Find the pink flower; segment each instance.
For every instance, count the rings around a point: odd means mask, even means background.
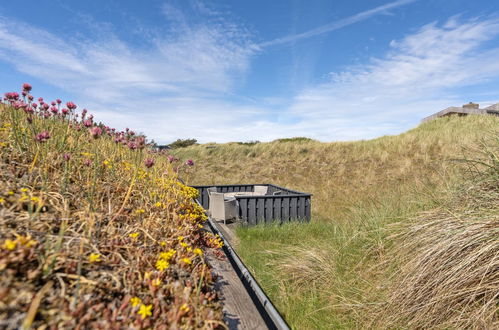
[[[51,103],[52,106],[55,106],[56,104],[55,100],[54,102],[53,100]]]
[[[85,127],[90,127],[94,124],[93,123],[91,119],[88,119],[83,122],[83,123]]]
[[[56,99],[56,103],[59,104],[63,103],[62,102],[60,99]]]
[[[63,157],[65,161],[69,161],[71,157],[71,155],[67,153],[63,154]]]
[[[77,108],[77,107],[73,102],[69,101],[66,105],[68,109],[73,110]]]
[[[155,164],[154,159],[150,158],[145,159],[145,163],[144,161],[146,167],[149,168],[151,168],[154,164],[154,162]]]
[[[83,162],[84,165],[86,166],[90,166],[92,163],[93,162],[89,159],[85,159]]]
[[[30,102],[33,101],[34,97],[32,95],[28,95],[28,99]]]
[[[138,147],[137,146],[134,142],[129,142],[128,144],[128,148],[132,150],[134,150]]]
[[[51,107],[50,108],[50,109],[53,114],[57,114],[58,112],[58,111],[57,107],[53,106]]]
[[[194,166],[194,161],[190,159],[188,160],[184,163],[188,166]]]
[[[89,130],[92,137],[96,139],[97,138],[102,135],[102,129],[100,127],[96,126],[94,127],[93,127]]]
[[[69,112],[70,111],[66,108],[63,108],[61,111],[63,115],[67,115]]]
[[[43,103],[43,99],[44,98],[40,97],[39,96],[38,101],[41,105]]]
[[[24,83],[23,86],[23,91],[30,92],[32,90],[32,86],[28,83]]]
[[[36,109],[38,106],[38,104],[36,103],[32,103],[32,107]]]
[[[42,143],[49,139],[50,137],[50,133],[48,131],[44,131],[36,135],[35,140]]]
[[[170,163],[173,163],[175,159],[172,155],[168,155],[167,158]]]

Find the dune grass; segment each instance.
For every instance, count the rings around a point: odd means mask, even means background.
[[[487,116],[445,118],[423,124],[416,128],[398,136],[389,136],[367,141],[336,143],[323,143],[302,139],[245,145],[234,143],[206,146],[200,145],[176,151],[176,157],[194,159],[200,165],[188,182],[193,184],[272,183],[313,194],[312,222],[308,224],[288,224],[238,229],[239,243],[238,252],[291,325],[296,329],[327,328],[392,327],[404,327],[404,322],[399,319],[380,318],[380,315],[392,315],[386,306],[397,300],[390,294],[403,291],[394,287],[396,275],[403,266],[403,258],[394,254],[395,247],[402,247],[401,242],[393,238],[412,230],[397,224],[411,222],[422,211],[437,208],[454,195],[454,188],[465,181],[467,170],[461,160],[478,155],[477,141],[498,129],[499,118]],[[439,326],[437,319],[426,326]],[[416,318],[413,313],[405,318]]]
[[[59,100],[51,105],[40,99],[36,104],[30,94],[31,86],[25,84],[22,98],[16,93],[7,93],[0,107],[0,329],[37,328],[136,328],[223,328],[221,304],[214,289],[214,280],[202,252],[221,247],[219,239],[203,231],[202,225],[206,218],[201,208],[191,200],[198,192],[182,184],[173,165],[165,155],[152,152],[145,144],[145,138],[130,131],[119,132],[94,122],[86,110],[77,113],[72,101],[63,106]]]

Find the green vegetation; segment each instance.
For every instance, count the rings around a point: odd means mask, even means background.
[[[497,270],[498,199],[497,156],[499,118],[489,115],[445,118],[426,123],[399,136],[387,136],[368,141],[333,143],[299,140],[301,143],[261,143],[250,147],[231,144],[220,145],[211,151],[196,145],[174,153],[181,158],[191,158],[204,165],[191,178],[191,184],[220,184],[269,182],[313,194],[313,221],[309,224],[287,224],[238,229],[239,243],[238,252],[291,325],[298,329],[323,328],[355,328],[462,327],[478,324],[488,329],[498,326]],[[482,159],[479,163],[463,162],[464,159]],[[466,262],[459,265],[459,255],[466,255]],[[424,291],[411,290],[415,285],[423,287]],[[460,295],[455,293],[460,284],[464,288]],[[491,136],[483,145],[478,142]],[[469,247],[465,254],[462,246]]]
[[[196,139],[177,139],[177,140],[168,145],[171,149],[184,148],[189,146],[194,145],[198,142],[197,141]]]

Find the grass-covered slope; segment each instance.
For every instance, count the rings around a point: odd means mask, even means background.
[[[7,93],[0,107],[0,328],[40,327],[59,328],[217,328],[222,320],[221,306],[213,287],[213,279],[202,252],[220,246],[219,240],[201,230],[205,217],[202,210],[192,200],[197,191],[182,184],[166,155],[151,152],[146,146],[144,137],[135,135],[132,131],[118,132],[94,121],[85,110],[77,113],[76,106],[69,101],[65,106],[59,101],[49,104],[40,99],[36,103],[30,95],[31,86],[25,84],[22,97],[15,93]]]
[[[296,328],[373,327],[380,328],[463,326],[473,318],[489,326],[497,321],[497,296],[491,296],[491,291],[475,291],[483,296],[470,293],[482,279],[497,293],[499,286],[482,270],[498,268],[493,253],[497,256],[499,244],[493,236],[497,229],[497,208],[497,195],[490,194],[489,209],[474,208],[477,202],[464,203],[455,188],[472,186],[464,158],[480,157],[484,148],[478,141],[498,133],[499,119],[491,115],[445,118],[423,124],[404,134],[357,142],[325,143],[303,139],[252,144],[201,145],[175,150],[176,156],[182,159],[192,158],[200,165],[190,179],[191,184],[273,183],[312,194],[312,223],[239,229],[238,233],[240,240],[238,251],[289,322]],[[482,211],[492,229],[484,245],[475,245],[467,251],[478,258],[468,258],[469,263],[453,268],[448,263],[459,262],[457,243],[466,244],[462,237],[478,237],[445,228],[452,228],[443,218],[465,231],[465,224],[472,224]],[[463,278],[453,280],[431,289],[434,283],[423,277],[419,265],[433,271],[433,277],[450,275],[440,271],[450,266],[455,275],[466,273],[472,275],[465,291],[450,298]],[[426,219],[439,228],[417,227]],[[409,292],[412,284],[426,286],[425,290]],[[435,209],[430,217],[418,216],[420,211]],[[497,149],[499,141],[492,139],[485,144]],[[428,242],[425,249],[415,243],[424,239]],[[478,256],[481,247],[489,256]],[[488,306],[485,314],[477,313],[484,306]],[[453,216],[452,211],[456,204],[461,206]],[[489,298],[486,303],[480,302],[480,296]],[[441,292],[449,294],[449,299],[443,299]],[[466,313],[460,306],[470,307]],[[447,246],[451,242],[455,242],[454,248]],[[478,232],[486,233],[478,225]],[[461,297],[470,297],[464,303]],[[441,302],[448,303],[444,310]],[[441,269],[433,267],[440,263]]]

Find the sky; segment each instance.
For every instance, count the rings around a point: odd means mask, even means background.
[[[218,1],[182,0],[153,0],[143,1],[121,0],[31,0],[15,1],[1,0],[0,5],[0,92],[18,91],[23,82],[32,83],[34,96],[75,102],[80,109],[87,108],[96,120],[118,129],[131,128],[162,144],[181,138],[196,138],[199,142],[268,141],[285,137],[305,136],[322,141],[348,141],[401,133],[418,125],[422,118],[450,106],[459,106],[472,100],[484,106],[499,102],[499,1],[485,0],[287,0]]]

